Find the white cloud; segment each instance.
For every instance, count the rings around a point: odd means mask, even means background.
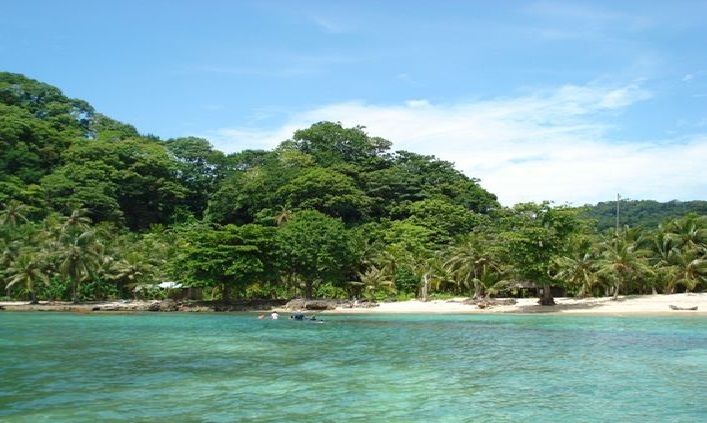
[[[207,136],[223,151],[240,150],[246,141],[250,148],[272,148],[292,135],[294,130],[304,128],[320,120],[339,121],[345,126],[364,125],[370,135],[383,137],[393,142],[393,149],[433,155],[452,162],[469,176],[481,179],[481,185],[498,196],[503,205],[511,205],[520,202],[549,200],[559,204],[567,202],[578,205],[610,200],[620,193],[625,198],[666,201],[674,199],[685,200],[703,198],[707,189],[707,182],[695,174],[696,169],[702,169],[702,159],[707,156],[707,135],[678,140],[658,140],[640,143],[629,143],[608,139],[606,133],[609,126],[601,120],[606,111],[617,113],[635,103],[651,97],[638,83],[619,87],[607,87],[590,84],[585,86],[564,86],[551,91],[539,92],[520,97],[450,104],[435,104],[419,99],[394,106],[384,106],[355,102],[332,104],[292,115],[286,124],[272,130],[222,130]]]
[[[425,108],[430,106],[430,104],[428,100],[410,100],[405,102],[406,105],[411,108]]]
[[[334,34],[340,34],[348,32],[352,30],[351,26],[345,25],[339,21],[334,20],[330,17],[326,17],[318,15],[310,16],[311,21],[321,28],[326,32]]]

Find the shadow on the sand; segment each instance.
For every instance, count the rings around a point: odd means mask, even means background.
[[[576,302],[567,304],[559,303],[550,306],[537,304],[523,305],[519,305],[516,310],[512,311],[512,313],[555,313],[563,311],[589,310],[604,306],[607,302],[607,298],[589,298]],[[620,298],[615,301],[625,301],[625,298]]]

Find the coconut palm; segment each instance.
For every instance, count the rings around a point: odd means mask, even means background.
[[[368,299],[374,299],[376,292],[394,293],[397,291],[394,283],[388,274],[375,266],[371,266],[362,273],[358,273],[360,281],[352,284],[360,286],[367,295]]]
[[[60,218],[61,224],[61,229],[64,234],[72,230],[81,231],[87,231],[91,227],[92,221],[88,216],[89,210],[85,208],[77,208],[73,209],[70,215]]]
[[[667,277],[666,290],[672,294],[678,285],[684,286],[687,292],[693,290],[701,283],[707,282],[707,258],[698,256],[695,251],[683,253],[676,251],[673,256],[673,264],[668,268],[669,270],[665,273]]]
[[[477,237],[471,237],[461,244],[453,248],[451,253],[452,255],[444,265],[451,273],[453,278],[460,286],[467,287],[471,292],[473,289],[473,298],[478,299],[484,296],[487,288],[497,281],[500,270],[499,264],[495,259],[489,247],[482,240]]]
[[[281,226],[285,224],[292,219],[294,213],[288,205],[282,205],[279,210],[275,214],[274,219],[277,226]]]
[[[5,270],[6,289],[9,289],[16,285],[21,285],[29,297],[32,304],[38,303],[35,286],[37,282],[41,282],[48,286],[49,278],[44,272],[42,259],[40,255],[33,251],[23,250],[20,254]]]
[[[155,280],[154,276],[156,272],[156,267],[149,260],[145,260],[138,252],[130,252],[122,259],[116,261],[112,261],[108,277],[118,285],[118,289],[121,290],[124,288],[133,288],[148,280]]]
[[[572,256],[564,256],[556,259],[555,263],[558,268],[555,278],[562,280],[575,287],[579,287],[578,296],[583,297],[590,293],[599,281],[596,271],[596,265],[597,261],[595,255],[589,252],[585,252]]]
[[[16,226],[21,223],[24,223],[29,221],[25,214],[29,211],[29,207],[17,200],[10,200],[10,201],[2,205],[2,210],[0,210],[0,226],[10,225],[11,226]]]
[[[668,225],[668,229],[670,236],[676,240],[681,249],[696,250],[704,252],[707,248],[707,216],[699,216],[694,214],[690,214],[682,218],[674,220]]]
[[[639,231],[625,229],[621,233],[605,239],[601,245],[601,255],[597,263],[598,269],[598,275],[604,277],[613,283],[613,299],[617,300],[621,289],[629,288],[632,282],[648,277],[652,276],[653,272],[647,260],[647,251],[639,247],[643,243],[643,239]]]
[[[92,230],[91,231],[77,232],[65,239],[66,243],[58,254],[60,262],[59,271],[61,275],[70,279],[72,283],[73,301],[78,303],[79,295],[80,283],[91,276],[92,272],[97,268],[101,255],[102,246],[95,238],[95,234]]]
[[[407,252],[402,249],[403,248],[396,244],[394,245],[388,245],[379,252],[372,260],[376,267],[380,269],[383,272],[397,289],[397,273],[402,261],[404,261],[404,257],[407,256]]]
[[[419,280],[420,296],[424,302],[428,301],[430,291],[438,289],[445,283],[453,283],[450,273],[444,266],[444,260],[440,252],[438,251],[429,256],[417,255],[410,254],[406,260],[412,271]]]

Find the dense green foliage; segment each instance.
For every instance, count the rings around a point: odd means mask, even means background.
[[[705,289],[707,273],[707,224],[701,201],[673,214],[651,212],[652,202],[625,202],[622,222],[630,224],[618,232],[595,229],[615,227],[615,204],[605,203],[582,209],[531,203],[502,208],[494,195],[444,161],[406,151],[391,151],[392,142],[366,134],[363,127],[344,128],[340,123],[321,122],[300,130],[271,150],[247,150],[228,155],[213,149],[208,140],[190,137],[166,140],[140,134],[135,128],[95,112],[86,102],[65,97],[58,89],[16,74],[0,73],[0,289],[11,298],[81,300],[165,295],[154,287],[158,282],[175,281],[204,290],[206,296],[228,301],[233,298],[308,296],[352,297],[427,296],[437,293],[476,296],[516,293],[521,287],[542,286],[544,304],[552,304],[551,285],[578,295]],[[651,216],[659,216],[661,225],[648,223]]]
[[[655,229],[662,223],[679,218],[691,213],[695,213],[699,215],[707,215],[707,201],[672,201],[663,203],[651,200],[639,200],[621,199],[619,206],[619,226],[640,227],[648,229]],[[596,220],[597,228],[600,232],[616,227],[617,207],[617,201],[608,201],[592,205],[585,206],[581,217]]]

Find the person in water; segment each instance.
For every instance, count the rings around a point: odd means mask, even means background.
[[[279,314],[275,311],[273,311],[271,315],[271,319],[275,320],[279,318]]]
[[[292,319],[297,320],[304,320],[304,315],[302,313],[298,312],[291,316]]]

